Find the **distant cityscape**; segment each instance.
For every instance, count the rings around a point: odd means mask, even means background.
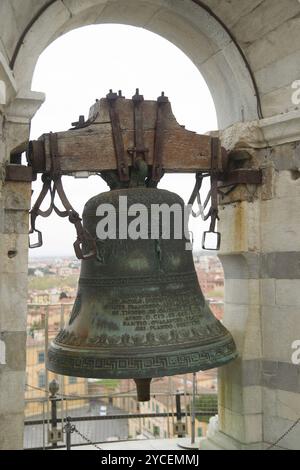
[[[28,294],[28,304],[46,304],[53,305],[61,301],[66,302],[67,300],[71,303],[75,300],[77,289],[77,284],[80,273],[80,261],[72,257],[60,257],[58,258],[34,258],[29,261],[28,274],[29,283]],[[213,312],[217,318],[221,320],[223,316],[224,304],[223,300],[224,294],[224,280],[223,269],[217,256],[209,255],[203,255],[201,251],[200,253],[194,255],[195,266],[199,281],[202,291],[210,305]]]
[[[77,284],[80,273],[80,261],[72,257],[46,258],[30,259],[28,271],[28,283],[27,364],[25,402],[25,417],[41,416],[42,410],[39,400],[47,395],[48,384],[54,377],[59,381],[61,394],[72,399],[68,399],[69,410],[94,413],[108,412],[111,406],[123,413],[166,413],[175,412],[175,401],[170,398],[175,392],[182,393],[186,401],[192,392],[192,374],[154,379],[151,389],[152,393],[151,401],[147,403],[138,403],[135,396],[135,386],[133,380],[97,380],[74,377],[61,377],[46,371],[45,362],[47,344],[53,339],[68,319],[77,293]],[[194,255],[195,266],[202,291],[214,314],[221,321],[224,311],[224,279],[223,270],[217,256],[200,253]],[[132,437],[174,437],[173,423],[167,418],[151,417],[140,420],[128,420],[128,434]],[[210,402],[217,403],[217,378],[216,369],[196,374],[197,390]],[[196,421],[196,435],[200,437],[206,434],[208,420]],[[101,399],[93,399],[99,395]]]

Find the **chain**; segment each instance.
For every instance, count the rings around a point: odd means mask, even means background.
[[[96,444],[92,442],[89,438],[82,434],[76,427],[77,426],[74,426],[74,430],[81,438],[94,447],[98,450],[104,450]]]
[[[209,231],[205,231],[203,234],[202,243],[202,250],[214,250],[218,251],[220,249],[221,239],[221,234],[215,230],[216,226],[217,220],[219,220],[218,209],[218,182],[217,175],[214,171],[211,174],[207,173],[196,173],[196,179],[195,186],[192,193],[188,203],[191,213],[194,218],[201,216],[202,220],[206,221],[210,218],[210,224]],[[210,177],[211,181],[211,188],[208,193],[204,203],[202,203],[200,193],[203,181],[205,177]],[[217,237],[215,247],[216,248],[208,247],[206,242],[208,234],[215,234]],[[197,199],[198,208],[198,212],[195,213],[192,208],[195,201]],[[205,211],[209,203],[210,201],[210,207],[206,214]]]
[[[94,443],[87,437],[78,430],[75,425],[71,425],[71,423],[70,418],[67,418],[67,423],[64,427],[64,431],[65,433],[69,433],[71,434],[75,432],[76,433],[85,441],[89,444],[96,448],[98,450],[104,450],[98,446],[98,445]]]
[[[29,234],[37,233],[38,237],[38,241],[32,244],[29,240],[29,248],[37,248],[43,245],[42,232],[36,229],[36,220],[38,216],[49,217],[53,211],[61,218],[69,217],[69,222],[73,224],[76,230],[77,238],[74,244],[75,253],[78,259],[89,259],[94,258],[97,254],[96,241],[82,225],[82,220],[79,215],[74,209],[70,203],[64,190],[62,182],[62,176],[58,154],[57,133],[50,133],[49,142],[50,147],[51,165],[50,172],[44,173],[42,177],[43,185],[42,189],[33,207],[30,212],[30,219],[31,225]],[[50,205],[46,211],[39,209],[48,193],[50,193]],[[60,210],[55,203],[56,194],[58,195],[65,210]],[[85,244],[90,252],[84,253],[82,248]]]
[[[292,430],[296,428],[299,423],[300,425],[300,418],[297,419],[297,420],[278,440],[266,449],[266,450],[270,450],[277,446],[277,444],[285,438]]]

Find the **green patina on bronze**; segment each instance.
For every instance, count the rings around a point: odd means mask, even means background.
[[[163,226],[160,222],[160,238],[144,240],[118,239],[119,227],[117,227],[117,240],[97,240],[97,257],[82,262],[77,298],[69,322],[52,343],[48,355],[48,369],[60,374],[95,378],[136,379],[138,385],[143,378],[146,388],[149,378],[181,374],[220,367],[237,357],[235,344],[231,335],[212,313],[200,289],[191,252],[186,250],[186,238],[174,239],[174,226],[171,222],[171,239],[162,239]],[[83,215],[83,225],[93,237],[97,238],[96,227],[101,217],[95,215],[100,204],[111,204],[115,207],[118,221],[119,196],[127,196],[128,208],[133,204],[144,204],[150,217],[152,204],[178,204],[184,209],[184,203],[178,195],[164,190],[141,187],[117,189],[98,195],[87,202]]]

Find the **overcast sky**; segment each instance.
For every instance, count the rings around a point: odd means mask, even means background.
[[[187,129],[202,133],[217,129],[217,122],[214,104],[206,84],[198,70],[186,55],[170,42],[159,36],[140,28],[120,25],[100,25],[86,27],[75,30],[59,38],[48,47],[40,57],[36,67],[32,85],[32,90],[46,92],[46,100],[32,121],[31,132],[31,139],[37,139],[41,134],[53,131],[66,131],[81,113],[87,117],[89,109],[96,99],[105,97],[111,87],[115,91],[121,89],[125,98],[131,98],[137,87],[146,99],[157,99],[163,90],[171,101],[173,112],[178,122],[185,125]],[[53,213],[48,219],[38,218],[36,226],[43,231],[44,244],[42,248],[30,250],[30,257],[72,255],[75,230],[66,219],[60,219]],[[63,181],[66,192],[74,208],[81,214],[85,202],[91,197],[108,189],[105,183],[98,177],[80,180],[64,176]],[[194,175],[165,175],[159,187],[176,192],[187,202],[194,185]],[[196,245],[199,248],[204,224],[199,219],[191,222],[190,227],[193,232]],[[33,183],[33,201],[35,200],[41,187],[40,181]]]

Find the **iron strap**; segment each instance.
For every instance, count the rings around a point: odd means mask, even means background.
[[[60,161],[58,153],[58,144],[57,133],[52,133],[52,131],[49,135],[50,158],[51,159],[50,164],[50,175],[52,179],[53,180],[61,174]]]
[[[149,150],[145,147],[144,138],[143,113],[143,105],[144,99],[143,95],[139,95],[139,89],[137,89],[135,94],[132,98],[133,103],[134,107],[134,148],[128,149],[129,154],[133,155],[133,163],[136,168],[138,165],[138,161],[142,160],[146,161],[146,155]]]
[[[42,180],[44,179],[42,189],[33,207],[30,212],[30,225],[29,236],[33,233],[37,233],[38,237],[38,241],[32,244],[29,237],[29,248],[37,248],[43,246],[43,240],[41,231],[36,229],[36,218],[39,216],[46,217],[50,216],[53,210],[52,201],[53,203],[53,196],[51,192],[51,180],[48,175],[43,175]],[[40,208],[41,205],[49,191],[51,195],[51,202],[49,207],[46,211],[42,211]]]
[[[218,169],[219,139],[212,136],[211,141],[211,156],[212,160],[211,183],[211,206],[210,213],[211,217],[210,232],[215,232],[216,221],[219,219],[218,214]]]
[[[67,197],[63,188],[61,177],[60,164],[58,154],[57,134],[51,132],[50,137],[50,152],[51,164],[50,173],[46,173],[42,176],[43,186],[41,192],[36,201],[30,213],[31,222],[31,226],[29,234],[36,232],[38,235],[38,242],[34,244],[29,243],[29,248],[36,248],[42,246],[43,243],[41,231],[37,230],[35,225],[37,216],[47,217],[51,215],[53,209],[59,217],[69,217],[69,220],[75,227],[77,235],[77,239],[74,244],[74,248],[76,255],[79,259],[88,259],[94,257],[96,254],[96,242],[86,229],[83,228],[79,214],[74,210]],[[40,207],[49,191],[50,195],[50,206],[46,211],[42,211]],[[61,210],[56,206],[55,201],[56,192],[57,193],[65,210]],[[82,248],[83,243],[90,248],[87,254],[83,253]]]
[[[70,125],[74,126],[70,129],[71,131],[80,129],[88,127],[94,123],[98,117],[99,116],[99,112],[96,112],[94,116],[86,121],[85,122],[85,117],[81,115],[80,117],[79,115],[79,120],[76,122],[74,122]]]
[[[59,161],[57,157],[58,153],[57,148],[57,134],[50,133],[49,139],[50,157],[50,172],[42,175],[42,179],[43,185],[42,189],[34,205],[30,212],[30,221],[31,225],[29,235],[34,233],[38,233],[38,242],[33,244],[32,245],[29,239],[29,248],[37,248],[43,246],[43,240],[41,231],[36,229],[36,219],[39,215],[45,218],[50,216],[54,209],[55,187],[52,187],[52,181],[59,172]],[[42,211],[40,208],[49,191],[50,195],[50,204],[48,210]]]
[[[41,191],[31,211],[30,210],[31,220],[31,227],[34,231],[35,229],[35,221],[38,215],[39,216],[46,217],[50,216],[53,210],[52,204],[53,200],[53,198],[52,193],[51,196],[51,202],[49,207],[46,211],[42,211],[40,208],[41,205],[49,191],[51,192],[51,180],[48,175],[43,175],[42,179],[43,183],[43,186]]]
[[[191,212],[193,216],[193,217],[198,218],[200,215],[203,221],[207,221],[211,216],[211,209],[209,210],[207,214],[205,214],[205,210],[207,207],[211,199],[211,195],[212,193],[211,188],[209,191],[203,204],[202,204],[200,192],[202,186],[203,180],[205,177],[210,176],[207,174],[197,173],[196,176],[196,182],[191,196],[189,200],[188,204],[191,208]],[[192,208],[193,205],[196,199],[197,199],[198,208],[198,212],[194,212]]]
[[[96,247],[96,243],[94,239],[86,229],[82,226],[82,220],[77,212],[73,208],[68,199],[63,188],[61,177],[58,177],[55,182],[55,188],[63,205],[66,210],[61,212],[54,204],[53,206],[56,213],[61,217],[69,217],[69,221],[73,224],[76,230],[77,238],[73,245],[75,253],[78,259],[89,259],[94,257],[97,253]],[[82,248],[83,243],[89,247],[89,251],[87,253],[83,253]]]
[[[152,182],[158,183],[163,175],[163,154],[164,136],[164,132],[166,124],[165,114],[166,107],[169,103],[168,98],[163,94],[158,98],[157,103],[157,117],[155,134],[154,153],[153,157],[152,178]]]
[[[120,181],[129,181],[129,170],[125,152],[123,138],[122,133],[119,116],[116,108],[116,104],[119,97],[117,93],[113,93],[110,89],[110,93],[106,96],[109,107],[109,111],[112,129],[113,139],[116,157],[119,176]]]
[[[215,231],[217,220],[219,220],[218,211],[218,171],[219,143],[219,138],[211,138],[211,171],[208,173],[196,173],[196,183],[188,203],[191,208],[191,212],[194,218],[201,216],[202,220],[207,221],[210,217],[210,225],[209,230],[203,233],[202,246],[203,249],[210,249],[219,250],[221,241],[221,234]],[[206,176],[210,176],[211,182],[211,188],[203,204],[202,204],[200,192],[202,186],[203,180]],[[217,235],[216,248],[207,248],[206,243],[207,235],[212,233]],[[192,207],[196,199],[198,204],[198,213],[193,211]],[[211,203],[209,211],[206,214],[205,211],[210,201]]]

